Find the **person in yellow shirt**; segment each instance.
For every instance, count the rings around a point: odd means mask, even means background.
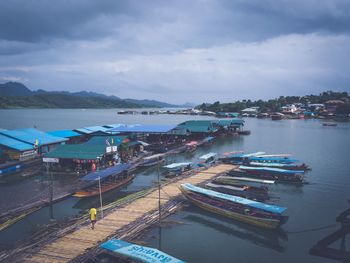
[[[96,221],[97,211],[95,208],[91,208],[89,214],[90,214],[91,228],[94,229]]]

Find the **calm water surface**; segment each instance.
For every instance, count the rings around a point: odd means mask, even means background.
[[[323,127],[319,120],[294,120],[276,121],[253,119],[248,118],[245,127],[253,132],[250,136],[218,138],[213,146],[199,148],[194,155],[186,154],[169,157],[168,163],[177,160],[190,160],[210,151],[223,152],[235,150],[256,151],[265,151],[269,153],[289,153],[311,166],[313,170],[306,174],[309,184],[303,186],[283,185],[279,184],[271,187],[272,194],[278,198],[277,204],[288,208],[289,220],[279,232],[266,231],[242,224],[207,212],[190,205],[168,219],[180,223],[162,228],[160,241],[157,228],[148,230],[143,237],[147,245],[157,247],[161,246],[162,250],[189,262],[260,262],[264,261],[275,262],[334,262],[328,260],[308,255],[308,250],[321,238],[337,228],[332,228],[316,231],[302,232],[302,231],[335,223],[335,217],[349,206],[347,202],[350,198],[350,180],[349,176],[350,164],[350,123],[339,123],[337,127]],[[41,130],[64,129],[113,123],[176,124],[189,119],[202,119],[206,117],[165,115],[146,116],[142,115],[117,115],[115,110],[1,110],[0,115],[0,128],[11,129],[37,126]],[[48,208],[44,208],[0,233],[0,244],[10,245],[21,239],[25,238],[48,222],[49,216]],[[121,196],[153,185],[157,176],[154,168],[139,171],[133,183],[121,190],[114,191],[104,195],[105,202],[112,201]],[[61,220],[68,216],[85,212],[90,207],[99,203],[97,198],[82,200],[70,198],[54,205],[54,214],[56,219]],[[18,183],[2,183],[0,191],[12,186],[12,191],[24,182]],[[26,180],[29,186],[32,180],[40,180],[40,178],[31,178]]]

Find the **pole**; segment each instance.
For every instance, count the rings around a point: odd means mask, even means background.
[[[51,174],[49,167],[50,169],[50,163],[45,163],[47,175],[48,175],[50,179],[49,188],[49,206],[50,220],[54,220],[53,211],[53,177],[52,172]]]
[[[100,206],[101,218],[105,217],[103,215],[103,207],[102,198],[101,183],[100,177],[98,177],[99,188],[100,198]]]
[[[161,198],[161,190],[160,177],[159,164],[160,166],[159,162],[157,166],[158,180],[158,212],[159,216],[158,220],[159,232],[159,242],[158,247],[160,251],[161,249]]]

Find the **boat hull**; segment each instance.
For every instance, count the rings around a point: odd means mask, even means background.
[[[212,212],[232,219],[252,225],[271,230],[278,228],[282,223],[285,223],[280,220],[275,219],[259,218],[247,215],[242,214],[224,209],[208,204],[197,199],[192,197],[190,194],[190,192],[180,187],[180,189],[183,194],[190,202],[199,207],[210,212]]]

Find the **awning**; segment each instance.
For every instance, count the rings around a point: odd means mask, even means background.
[[[138,260],[142,262],[151,263],[165,263],[163,262],[172,263],[186,263],[183,261],[175,258],[159,250],[152,248],[129,243],[125,241],[116,239],[113,238],[106,242],[100,245],[100,247],[109,251],[128,257]]]
[[[106,178],[106,177],[119,174],[129,169],[132,166],[129,164],[121,164],[107,168],[106,169],[90,173],[85,176],[81,178],[81,180],[88,181],[94,181],[100,179]]]

